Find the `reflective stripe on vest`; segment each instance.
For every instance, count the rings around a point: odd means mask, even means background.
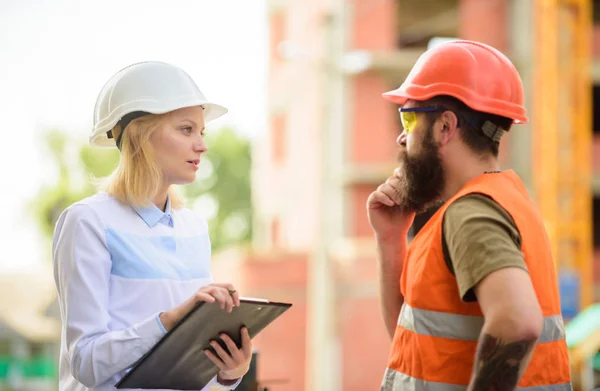
[[[381,391],[465,391],[468,386],[445,383],[430,382],[415,378],[389,368],[386,371],[381,389]],[[564,384],[557,384],[531,387],[517,388],[518,391],[572,391],[572,386],[569,382]]]
[[[398,325],[417,334],[438,337],[469,341],[478,341],[484,321],[484,317],[453,314],[413,308],[404,303],[401,309],[398,321]],[[562,316],[557,315],[545,317],[543,329],[537,343],[546,343],[565,339],[565,334]]]

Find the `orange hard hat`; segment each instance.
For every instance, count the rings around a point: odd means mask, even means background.
[[[527,123],[522,81],[515,67],[507,57],[495,48],[482,43],[464,40],[448,42],[426,51],[421,55],[403,83],[398,89],[383,94],[384,98],[400,105],[404,105],[408,99],[422,101],[441,95],[448,95],[458,99],[474,110],[510,118],[517,124]]]

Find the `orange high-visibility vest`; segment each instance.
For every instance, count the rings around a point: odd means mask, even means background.
[[[388,365],[381,390],[390,391],[464,391],[472,376],[478,340],[485,319],[477,302],[466,303],[461,301],[456,281],[445,262],[442,247],[442,227],[444,212],[453,201],[467,194],[478,193],[491,197],[511,215],[521,235],[524,258],[544,317],[543,331],[536,345],[531,361],[519,384],[519,388],[534,387],[527,391],[571,391],[570,367],[561,312],[558,286],[549,241],[542,219],[530,198],[523,183],[513,171],[484,174],[472,180],[450,199],[435,213],[410,244],[404,264],[400,284],[404,300],[394,337]]]

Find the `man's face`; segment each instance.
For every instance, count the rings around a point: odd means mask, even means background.
[[[434,124],[427,120],[425,113],[417,113],[416,125],[408,135],[406,128],[398,140],[400,151],[398,157],[402,174],[402,190],[400,207],[419,213],[424,211],[433,204],[440,200],[445,184],[445,173],[439,151],[439,147],[434,138]]]

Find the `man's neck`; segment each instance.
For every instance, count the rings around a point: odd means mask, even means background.
[[[448,200],[464,187],[469,182],[475,178],[486,173],[497,172],[500,170],[499,164],[497,158],[491,157],[483,160],[480,158],[472,156],[464,157],[463,155],[462,159],[458,160],[455,165],[450,165],[446,170],[446,185],[442,195],[444,200]]]

